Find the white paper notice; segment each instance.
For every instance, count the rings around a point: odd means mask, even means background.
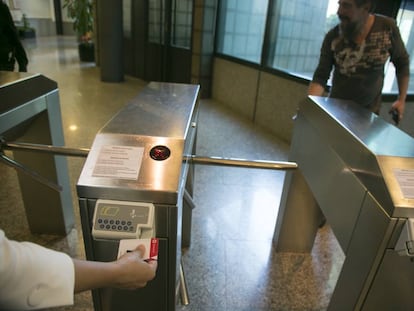
[[[144,149],[143,147],[119,146],[102,146],[97,159],[92,175],[94,177],[107,177],[121,179],[126,179],[137,180],[138,178],[139,172],[141,165]]]
[[[394,169],[394,172],[397,180],[399,184],[401,190],[405,199],[414,199],[414,169]]]

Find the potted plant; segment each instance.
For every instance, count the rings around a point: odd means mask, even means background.
[[[73,20],[73,27],[77,35],[79,44],[79,55],[81,61],[94,61],[94,44],[92,40],[93,26],[93,4],[91,0],[64,0],[63,8],[67,8],[67,16]]]
[[[20,38],[24,39],[25,38],[34,38],[36,35],[35,29],[31,27],[26,15],[27,14],[24,14],[22,15],[21,26],[17,26],[17,28]]]

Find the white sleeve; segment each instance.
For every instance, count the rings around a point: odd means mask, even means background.
[[[53,306],[69,305],[73,304],[74,288],[74,265],[72,259],[67,255],[63,253],[51,250],[36,244],[28,242],[19,242],[8,240],[5,236],[4,232],[0,229],[0,309],[15,310],[27,310],[45,308]]]

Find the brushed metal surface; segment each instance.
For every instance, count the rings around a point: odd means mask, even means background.
[[[101,133],[122,134],[133,134],[142,136],[175,138],[185,140],[188,131],[191,124],[191,117],[196,106],[197,94],[200,86],[186,84],[182,84],[151,82],[133,99],[102,128]]]
[[[360,181],[367,190],[372,193],[389,216],[396,217],[414,217],[414,199],[404,197],[395,176],[394,170],[403,168],[414,169],[414,138],[367,110],[360,107],[353,102],[321,97],[310,96],[308,100],[301,103],[300,109],[321,137],[341,158],[345,165]]]
[[[77,186],[79,197],[102,198],[137,201],[146,201],[176,205],[178,193],[180,189],[180,177],[182,173],[184,146],[190,132],[193,114],[196,109],[199,86],[195,85],[151,82],[137,97],[132,100],[106,124],[96,136],[80,176]],[[100,151],[103,146],[115,146],[144,147],[142,160],[137,180],[131,179],[100,177],[93,176],[93,171],[98,159]],[[170,158],[162,161],[153,160],[149,155],[151,148],[159,145],[166,146],[171,152]]]

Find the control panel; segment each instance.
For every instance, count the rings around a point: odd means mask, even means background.
[[[155,236],[155,231],[154,212],[155,208],[153,204],[144,202],[136,202],[98,199],[96,203],[93,217],[92,236],[98,239],[137,239],[150,238]]]

